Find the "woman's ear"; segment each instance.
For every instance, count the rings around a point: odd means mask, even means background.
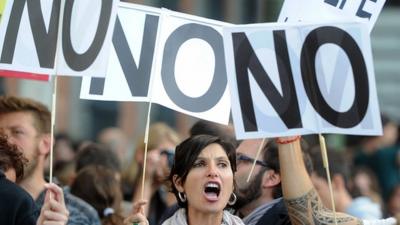
[[[173,182],[175,186],[175,187],[178,191],[179,192],[184,192],[184,189],[183,184],[181,178],[178,177],[178,175],[174,175],[173,178]]]

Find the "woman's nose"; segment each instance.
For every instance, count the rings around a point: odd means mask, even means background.
[[[208,172],[207,176],[210,177],[216,177],[218,176],[217,167],[216,165],[212,164],[210,164],[208,171]]]

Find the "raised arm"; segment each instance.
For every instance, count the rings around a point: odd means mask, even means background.
[[[289,137],[287,138],[279,138],[277,141],[279,149],[279,154],[281,178],[283,194],[292,224],[299,225],[311,224],[316,225],[335,225],[334,215],[331,210],[324,207],[316,191],[307,172],[303,159],[299,138],[293,137]],[[337,223],[339,225],[362,225],[364,221],[343,213],[336,213]]]

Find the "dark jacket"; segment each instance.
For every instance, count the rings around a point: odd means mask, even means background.
[[[257,225],[291,225],[291,222],[285,205],[283,200],[282,200],[278,202],[263,215],[258,222]]]
[[[6,179],[5,175],[0,171],[0,224],[9,225],[35,225],[39,212],[32,197],[24,190],[14,183]]]

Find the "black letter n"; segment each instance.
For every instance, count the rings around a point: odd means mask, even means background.
[[[15,0],[13,3],[9,21],[6,31],[0,62],[11,64],[13,60],[18,32],[20,28],[21,17],[26,3],[27,1],[27,9],[29,17],[29,20],[32,32],[39,61],[40,67],[49,68],[53,68],[55,59],[56,47],[57,41],[58,25],[60,10],[60,0],[54,0],[53,2],[48,31],[47,31],[41,8],[41,0]]]
[[[232,37],[234,48],[234,55],[240,106],[242,111],[244,128],[247,131],[256,131],[258,130],[255,116],[250,87],[248,69],[252,72],[254,78],[261,89],[283,121],[288,128],[297,128],[302,127],[302,125],[294,83],[288,55],[288,51],[286,43],[285,31],[274,31],[273,34],[279,74],[280,80],[282,85],[283,97],[279,92],[263,68],[252,47],[249,41],[244,33],[233,33]]]

